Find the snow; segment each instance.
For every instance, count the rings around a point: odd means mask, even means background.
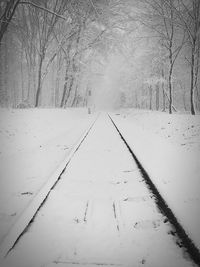
[[[200,208],[200,181],[200,115],[192,116],[187,114],[175,114],[171,115],[160,112],[156,112],[133,110],[121,110],[121,112],[112,113],[111,115],[117,126],[139,160],[150,176],[153,182],[172,210],[183,227],[200,250]]]
[[[97,115],[88,115],[86,109],[69,109],[63,110],[57,109],[30,109],[26,110],[2,109],[0,111],[0,244],[10,228],[15,222],[52,173],[57,169],[61,162],[70,152],[81,136],[94,120]]]
[[[127,116],[130,118],[134,119],[134,123],[137,123],[141,127],[157,135],[162,137],[171,143],[171,144],[180,146],[184,149],[188,151],[200,151],[200,115],[193,116],[188,114],[174,114],[170,115],[170,114],[157,111],[151,112],[153,111],[141,110],[134,111],[128,110],[122,110],[123,116]]]
[[[41,208],[34,221],[5,262],[5,267],[40,266],[55,266],[59,265],[72,266],[94,266],[106,263],[109,266],[132,266],[133,262],[137,266],[157,267],[182,266],[188,267],[193,265],[183,254],[170,235],[170,226],[159,212],[145,185],[138,169],[111,122],[106,115],[102,114],[99,118],[69,165],[58,184],[51,192],[45,205]],[[97,114],[88,115],[86,109],[74,109],[58,110],[46,109],[11,110],[0,109],[0,243],[13,225],[46,181],[58,167],[62,161],[73,149],[78,140],[95,119]],[[135,110],[121,110],[110,114],[120,130],[149,175],[163,197],[195,244],[200,248],[200,188],[199,184],[200,162],[200,116],[177,114],[169,115],[165,113]]]
[[[2,267],[32,267],[41,266],[45,267],[62,266],[70,267],[75,266],[122,266],[130,267],[134,266],[163,267],[193,267],[193,263],[186,257],[174,241],[173,236],[169,234],[171,228],[165,217],[159,212],[153,199],[143,180],[135,162],[106,114],[102,114],[98,119],[89,134],[84,141],[63,174],[58,184],[52,190],[45,204],[40,210],[30,226],[3,263]]]

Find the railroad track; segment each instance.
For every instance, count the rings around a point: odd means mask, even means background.
[[[184,248],[193,260],[199,267],[200,265],[200,253],[198,249],[190,238],[187,234],[182,226],[177,219],[175,215],[168,205],[167,204],[165,200],[159,192],[157,188],[152,181],[150,177],[139,160],[125,139],[111,116],[109,116],[109,117],[120,136],[123,141],[136,162],[138,167],[140,170],[145,182],[152,193],[155,197],[155,201],[159,209],[169,220],[173,228],[179,239],[179,242],[177,239],[177,244]]]
[[[103,114],[84,134],[66,160],[61,165],[34,199],[29,207],[10,231],[0,248],[2,266],[16,267],[29,266],[43,266],[47,267],[54,266],[152,266],[168,267],[200,266],[200,259],[198,250],[178,222],[174,214],[169,208],[129,146],[112,118]],[[168,262],[162,261],[164,256]]]
[[[7,255],[12,249],[26,230],[26,229],[33,220],[40,208],[43,204],[51,191],[51,190],[56,184],[67,167],[69,163],[87,136],[98,118],[98,115],[97,117],[79,139],[65,159],[63,160],[59,166],[42,187],[31,202],[8,232],[0,245],[0,262],[1,264],[1,259],[5,258]]]

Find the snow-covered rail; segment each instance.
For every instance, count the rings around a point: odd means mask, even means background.
[[[180,240],[181,241],[177,241],[177,245],[181,246],[179,247],[184,247],[190,256],[197,265],[200,266],[200,252],[198,248],[194,243],[190,237],[188,235],[183,227],[180,223],[173,211],[166,202],[155,185],[152,181],[152,180],[140,161],[139,160],[133,150],[129,145],[122,133],[119,127],[112,117],[111,115],[108,115],[113,124],[120,136],[126,146],[136,162],[147,185],[150,190],[153,194],[157,205],[161,212],[162,213],[166,216],[174,229],[176,234]]]
[[[134,266],[163,267],[191,267],[199,265],[198,251],[193,250],[183,238],[168,211],[166,212],[165,202],[153,186],[147,174],[118,129],[114,122],[106,114],[102,114],[96,122],[94,127],[90,127],[81,139],[68,158],[59,170],[54,176],[53,181],[45,190],[45,194],[41,193],[42,197],[29,207],[21,218],[4,241],[4,246],[1,252],[3,257],[3,267],[37,267],[41,266],[50,267],[63,266],[67,267],[98,266],[119,266],[130,267]],[[186,251],[187,257],[183,256]]]
[[[57,169],[52,174],[48,179],[44,185],[43,185],[30,203],[25,209],[16,222],[11,228],[8,232],[0,245],[0,262],[9,252],[15,245],[20,237],[26,230],[26,229],[30,223],[34,220],[34,218],[38,211],[45,201],[53,187],[54,187],[60,178],[62,174],[65,170],[67,166],[89,133],[98,118],[98,115],[88,128],[79,139],[77,143],[75,144],[70,152],[67,156],[61,163]]]

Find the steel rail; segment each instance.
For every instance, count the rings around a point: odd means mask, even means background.
[[[43,185],[35,196],[19,217],[15,223],[11,227],[8,231],[0,245],[0,261],[5,258],[14,247],[21,237],[26,231],[31,222],[33,221],[37,213],[42,206],[46,200],[51,191],[57,183],[66,169],[68,165],[72,159],[74,155],[78,150],[93,127],[99,117],[99,113],[94,121],[90,125],[75,145],[67,156],[61,163],[59,166],[48,179],[44,185]]]
[[[198,266],[200,266],[200,252],[198,248],[194,243],[191,238],[190,238],[181,224],[178,220],[176,216],[170,208],[165,200],[162,196],[157,188],[152,181],[152,179],[144,168],[141,162],[137,157],[130,146],[127,142],[123,135],[111,116],[108,113],[108,116],[121,138],[124,143],[125,144],[136,163],[143,177],[145,182],[152,193],[155,199],[156,204],[162,214],[167,217],[172,227],[175,230],[174,233],[179,239],[180,241],[176,243],[181,247],[183,247],[193,261]]]

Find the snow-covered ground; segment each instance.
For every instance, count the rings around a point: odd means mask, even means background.
[[[81,136],[94,120],[97,115],[88,115],[86,109],[68,109],[66,110],[38,109],[18,110],[10,109],[11,110],[1,109],[0,112],[0,242],[21,213],[48,178],[53,173],[60,163],[69,153]]]
[[[0,114],[0,242],[13,224],[40,188],[55,170],[63,159],[68,155],[81,136],[96,118],[97,114],[88,115],[85,109],[52,110],[48,109],[8,110],[1,109]],[[156,112],[132,110],[123,110],[110,113],[118,127],[166,201],[196,245],[200,248],[200,181],[200,116],[183,115],[179,114],[170,115],[160,112]],[[98,127],[94,126],[95,136],[93,141],[84,142],[84,150],[80,156],[81,160],[72,161],[74,168],[70,177],[72,184],[74,178],[81,178],[76,175],[76,171],[85,173],[78,169],[81,165],[86,173],[81,179],[81,184],[73,188],[71,194],[81,192],[80,185],[87,189],[84,193],[95,194],[96,198],[99,193],[109,191],[113,184],[123,185],[116,196],[124,203],[137,203],[137,195],[140,191],[132,190],[131,183],[125,183],[123,178],[125,174],[132,175],[129,169],[124,169],[123,164],[128,163],[124,152],[117,151],[121,138],[114,137],[117,132],[111,129],[112,124],[103,116]],[[138,262],[140,261],[140,253],[144,248],[140,240],[141,234],[145,240],[147,251],[152,247],[152,242],[148,243],[145,225],[137,238],[135,252],[139,243]],[[88,186],[87,173],[93,178],[98,177],[96,192]],[[148,253],[138,266],[143,265],[147,258],[152,260],[152,265],[146,266],[155,266],[155,262],[160,266],[158,260]],[[155,246],[162,247],[162,238],[158,237]],[[99,185],[100,179],[107,179],[107,187],[102,180],[103,191]],[[69,183],[65,187],[56,187],[58,191],[68,190]],[[140,220],[145,221],[145,213],[141,208]],[[91,152],[91,158],[97,163],[98,167],[91,163],[91,159],[86,154]],[[63,217],[63,208],[60,215],[55,212],[54,219]],[[140,195],[139,202],[145,202],[149,200]],[[126,197],[120,198],[123,193],[134,194]],[[106,148],[102,147],[107,139]],[[169,245],[169,254],[173,251]],[[57,240],[62,237],[62,230]],[[98,153],[94,146],[98,145]],[[79,218],[75,221],[79,226]],[[119,173],[115,171],[122,167]],[[130,214],[128,209],[127,213],[128,219]],[[62,202],[61,207],[66,207]],[[63,222],[58,220],[58,225]],[[107,228],[104,221],[103,227]],[[109,208],[108,218],[111,212]],[[136,216],[130,220],[136,220]],[[113,199],[111,195],[111,205]],[[103,213],[107,210],[103,208]],[[147,228],[151,225],[147,223]],[[64,258],[64,263],[68,262]]]
[[[161,112],[144,110],[123,110],[122,113],[124,117],[131,118],[139,125],[144,129],[149,131],[154,134],[158,135],[164,138],[172,144],[176,146],[181,146],[184,150],[189,151],[200,151],[200,115],[193,116],[188,114],[175,114],[169,115],[171,114]]]
[[[188,234],[198,247],[200,249],[200,187],[200,115],[195,116],[182,114],[175,114],[171,115],[160,112],[156,112],[133,110],[122,110],[119,112],[112,113],[111,115],[119,129],[146,170],[154,183]]]
[[[140,266],[153,267],[190,267],[195,266],[180,247],[175,243],[176,239],[172,234],[172,229],[167,219],[159,211],[132,157],[109,118],[106,114],[101,114],[84,141],[70,162],[58,183],[51,191],[46,201],[37,214],[32,223],[6,258],[2,263],[1,267],[56,267],[60,266],[73,267],[121,266],[126,267]]]

